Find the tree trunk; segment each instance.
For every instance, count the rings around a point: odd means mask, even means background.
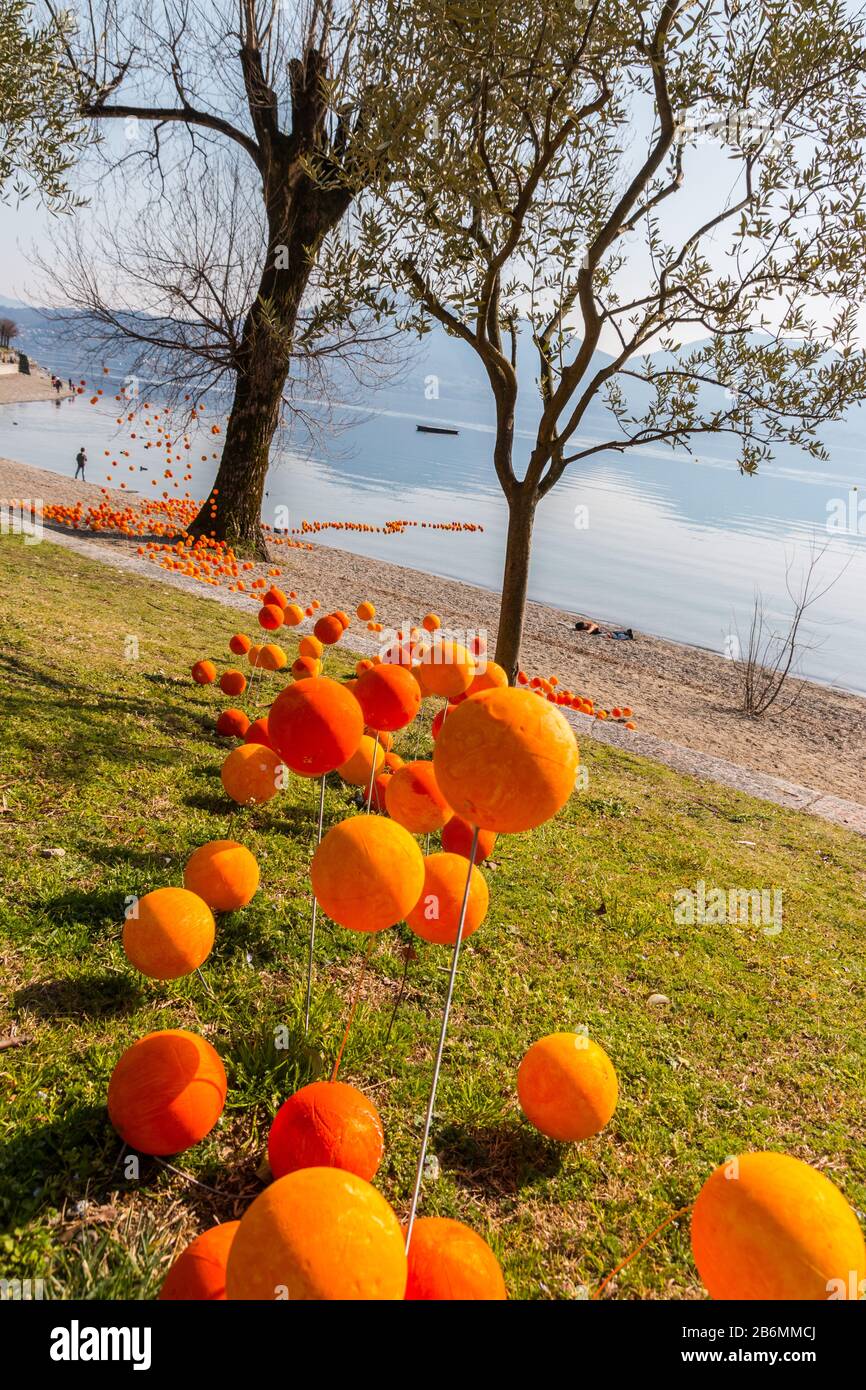
[[[538,499],[536,487],[518,484],[514,485],[508,497],[509,517],[495,661],[506,670],[511,685],[515,683],[519,662],[527,593],[534,517]]]

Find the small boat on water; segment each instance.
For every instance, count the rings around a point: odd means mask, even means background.
[[[416,432],[441,435],[450,435],[455,436],[459,434],[459,429],[450,427],[416,424]]]

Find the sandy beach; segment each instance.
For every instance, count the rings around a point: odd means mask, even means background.
[[[564,685],[595,700],[597,707],[631,706],[640,732],[823,792],[865,804],[866,700],[854,694],[809,683],[791,682],[779,704],[758,721],[741,714],[735,664],[712,652],[635,632],[635,641],[616,641],[575,631],[573,623],[583,616],[530,602],[527,613],[522,665],[529,674],[556,675]],[[491,654],[494,650],[499,597],[493,592],[412,569],[412,532],[394,541],[395,564],[324,546],[306,550],[275,546],[272,560],[281,570],[280,586],[295,589],[306,602],[317,598],[326,610],[370,599],[386,627],[415,622],[433,608],[448,626],[469,631],[487,630]],[[101,498],[101,488],[8,460],[0,460],[0,499],[40,498],[45,503],[93,502]],[[157,566],[137,556],[138,542],[81,532],[97,546],[124,550],[145,575],[153,576]],[[120,506],[135,505],[135,493],[108,490]],[[244,576],[247,582],[268,568],[262,565]]]
[[[29,403],[51,399],[62,399],[73,394],[65,384],[59,394],[52,385],[50,375],[31,362],[31,371],[29,375],[20,372],[0,375],[0,405]]]

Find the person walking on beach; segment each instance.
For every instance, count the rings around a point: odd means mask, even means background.
[[[82,481],[86,481],[85,476],[85,467],[87,460],[86,453],[83,445],[76,457],[76,468],[75,479],[81,476]]]

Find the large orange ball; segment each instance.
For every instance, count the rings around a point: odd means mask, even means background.
[[[363,717],[356,698],[336,681],[320,676],[295,683],[280,694],[268,714],[269,736],[288,766],[297,773],[312,777],[326,774],[347,761],[357,749],[363,735]]]
[[[229,642],[229,647],[233,654],[238,655],[244,655],[249,652],[252,643],[250,638],[246,634],[238,633],[233,635]]]
[[[466,692],[475,677],[475,664],[471,655],[463,645],[447,639],[435,640],[427,651],[418,669],[418,676],[426,693],[444,696],[450,699]]]
[[[456,941],[467,877],[471,873],[469,894],[462,938],[466,939],[479,927],[486,916],[489,905],[489,892],[487,882],[477,868],[469,865],[467,858],[452,853],[435,853],[424,857],[425,877],[422,892],[416,904],[406,917],[407,923],[415,934],[428,941],[440,944],[452,944]]]
[[[127,1049],[116,1064],[108,1087],[108,1112],[113,1125],[125,1143],[137,1151],[152,1155],[164,1155],[182,1152],[204,1138],[216,1123],[224,1107],[227,1083],[223,1065],[217,1053],[205,1039],[185,1030],[167,1030],[148,1034]]]
[[[191,669],[191,673],[194,681],[199,684],[209,684],[215,682],[217,674],[215,664],[208,660],[202,660],[195,662]]]
[[[532,1045],[521,1060],[517,1076],[517,1089],[521,1107],[528,1120],[545,1136],[560,1141],[578,1141],[599,1133],[609,1121],[615,1110],[618,1094],[617,1077],[610,1059],[600,1046],[583,1034],[557,1033],[542,1038]]]
[[[231,1245],[240,1223],[234,1220],[212,1227],[193,1240],[173,1263],[162,1285],[159,1295],[160,1300],[213,1301],[226,1299],[225,1283],[227,1259]]]
[[[247,686],[247,682],[246,678],[242,672],[235,670],[227,670],[222,675],[219,682],[221,690],[228,696],[233,697],[243,694]]]
[[[347,760],[339,765],[337,770],[344,781],[356,786],[367,788],[370,782],[371,772],[374,766],[376,775],[382,769],[385,758],[385,751],[372,736],[362,734],[355,751]]]
[[[692,1216],[692,1249],[701,1279],[714,1300],[827,1301],[834,1293],[837,1298],[862,1297],[860,1281],[866,1278],[866,1249],[857,1217],[837,1187],[826,1176],[794,1157],[774,1152],[747,1153],[718,1167],[705,1182],[695,1203]]]
[[[407,916],[419,898],[424,885],[424,863],[419,847],[406,830],[392,821],[377,816],[357,815],[339,823],[329,830],[314,854],[311,869],[313,891],[324,912],[343,927],[364,932],[378,932],[396,924]]]
[[[275,643],[269,643],[261,647],[258,659],[258,664],[261,669],[272,672],[282,670],[288,663],[288,658],[283,648]]]
[[[345,1170],[369,1181],[376,1175],[384,1152],[384,1132],[378,1111],[373,1103],[354,1087],[341,1082],[319,1081],[304,1087],[288,1099],[278,1110],[268,1136],[268,1159],[274,1177],[279,1178],[298,1169],[312,1167],[332,1167]]]
[[[529,691],[509,687],[489,690],[464,700],[445,720],[435,744],[433,761],[439,786],[455,813],[474,825],[499,832],[514,833],[534,828],[554,816],[567,801],[575,785],[579,754],[574,734],[559,709]]]
[[[408,1257],[408,1277],[405,1298],[412,1301],[501,1301],[507,1299],[506,1287],[500,1266],[490,1246],[468,1226],[449,1218],[429,1217],[416,1220],[413,1227]]]
[[[277,1180],[258,1196],[244,1215],[230,1250],[227,1271],[227,1295],[232,1300],[271,1300],[283,1298],[290,1301],[403,1300],[406,1286],[407,1264],[401,1227],[390,1205],[370,1184],[353,1174],[335,1168],[319,1167],[301,1169]]]
[[[260,626],[266,630],[271,631],[278,629],[284,623],[284,618],[283,609],[277,604],[264,604],[258,614],[258,619]]]
[[[413,834],[429,833],[443,826],[453,813],[438,784],[433,763],[428,761],[420,761],[406,764],[395,772],[387,788],[386,804],[389,815]]]
[[[503,668],[493,661],[487,661],[485,668],[475,675],[466,695],[474,695],[488,689],[499,688],[506,688],[509,684],[507,674]]]
[[[210,953],[214,943],[215,927],[213,915],[207,904],[194,891],[169,887],[156,890],[142,897],[136,905],[136,916],[126,917],[123,930],[123,947],[129,961],[144,974],[151,978],[167,980],[187,975],[200,966]]]
[[[339,641],[344,631],[344,626],[336,614],[321,617],[314,626],[315,637],[325,646],[333,645]]]
[[[216,732],[223,737],[243,738],[250,726],[248,718],[244,712],[238,709],[232,708],[222,712],[216,722]]]
[[[233,911],[248,905],[259,886],[259,869],[255,856],[244,846],[232,840],[216,840],[199,847],[191,856],[184,869],[184,886],[196,894],[215,911]]]
[[[365,722],[371,728],[381,731],[396,731],[409,725],[417,714],[421,700],[421,690],[411,671],[404,667],[390,664],[381,664],[363,672],[358,681],[355,696],[362,710]]]
[[[269,748],[260,743],[245,743],[228,754],[221,768],[221,777],[224,788],[228,795],[239,804],[260,804],[267,801],[276,794],[282,765],[279,756]]]
[[[471,853],[474,834],[474,828],[457,815],[451,817],[442,830],[441,841],[443,851],[469,859]],[[474,864],[480,864],[492,854],[497,837],[495,832],[479,829],[474,858]]]

